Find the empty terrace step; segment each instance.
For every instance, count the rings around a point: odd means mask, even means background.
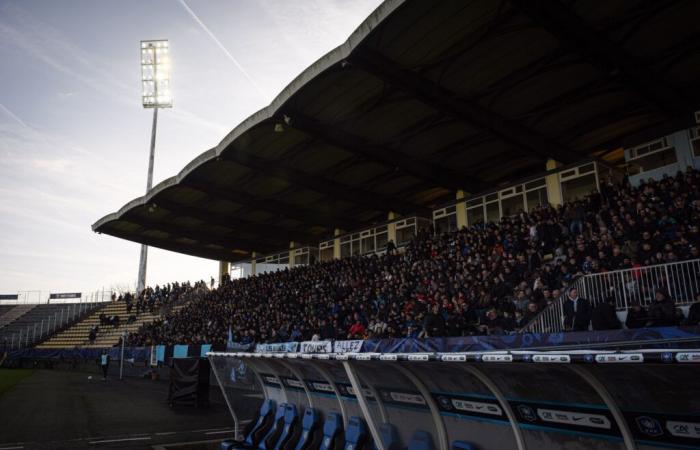
[[[25,314],[34,309],[36,305],[31,304],[29,305],[19,305],[15,306],[0,317],[0,329],[8,325],[18,319]]]

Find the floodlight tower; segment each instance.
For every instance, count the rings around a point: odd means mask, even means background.
[[[153,109],[153,117],[146,194],[151,190],[152,184],[158,108],[172,108],[172,97],[170,87],[170,65],[169,44],[167,40],[149,40],[141,41],[142,107]],[[148,247],[142,244],[141,248],[137,287],[137,292],[140,293],[146,287],[146,272]]]

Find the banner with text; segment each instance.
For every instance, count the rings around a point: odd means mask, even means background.
[[[342,341],[334,341],[334,353],[358,353],[361,351],[363,340],[346,340]]]
[[[301,343],[301,353],[331,353],[333,350],[333,346],[331,341],[305,341]]]
[[[256,345],[255,352],[258,353],[272,353],[297,352],[299,346],[299,342],[288,342],[286,343],[258,344]]]

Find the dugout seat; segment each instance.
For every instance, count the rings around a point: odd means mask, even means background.
[[[431,436],[428,432],[422,431],[416,431],[413,435],[410,442],[409,441],[408,450],[434,450],[433,440]]]
[[[323,434],[321,428],[321,422],[319,412],[312,408],[306,408],[302,417],[301,426],[296,428],[291,439],[281,448],[284,450],[306,450],[317,449],[321,441]]]
[[[365,444],[366,444],[368,436],[366,426],[363,420],[357,416],[353,416],[349,419],[347,428],[345,432],[345,443],[343,449],[346,450],[355,450],[362,449]]]
[[[340,414],[333,412],[328,413],[324,423],[322,439],[318,447],[318,450],[339,450],[343,448],[343,426],[342,417]],[[310,447],[315,450],[317,448]]]
[[[272,424],[274,418],[273,413],[275,409],[275,401],[267,399],[263,401],[255,419],[246,426],[243,431],[244,440],[240,441],[226,440],[221,443],[221,450],[230,450],[246,448],[256,448],[262,438],[267,432]]]
[[[379,427],[379,432],[381,440],[384,446],[385,450],[398,450],[402,449],[399,440],[398,434],[396,428],[392,424],[388,423],[382,423]],[[376,450],[378,449],[375,443],[372,448]]]
[[[284,422],[282,430],[277,440],[274,450],[282,450],[284,447],[293,437],[299,421],[299,418],[295,404],[287,404],[285,408]]]
[[[451,450],[475,450],[475,447],[471,444],[464,441],[454,441],[451,446]]]
[[[285,416],[287,404],[282,402],[278,407],[271,427],[265,436],[258,445],[258,450],[272,450],[281,435],[284,428]]]

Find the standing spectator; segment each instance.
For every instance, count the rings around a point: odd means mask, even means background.
[[[100,365],[103,375],[103,380],[106,381],[109,366],[110,358],[107,352],[107,350],[103,350],[101,355],[100,356]]]
[[[565,329],[576,331],[585,331],[589,329],[589,327],[591,316],[591,309],[590,304],[587,299],[579,297],[577,289],[573,287],[569,291],[563,307],[565,316],[564,323]]]
[[[439,306],[436,304],[432,306],[430,313],[426,314],[423,324],[424,337],[435,337],[444,336],[445,328],[445,321],[442,315],[439,311]]]

